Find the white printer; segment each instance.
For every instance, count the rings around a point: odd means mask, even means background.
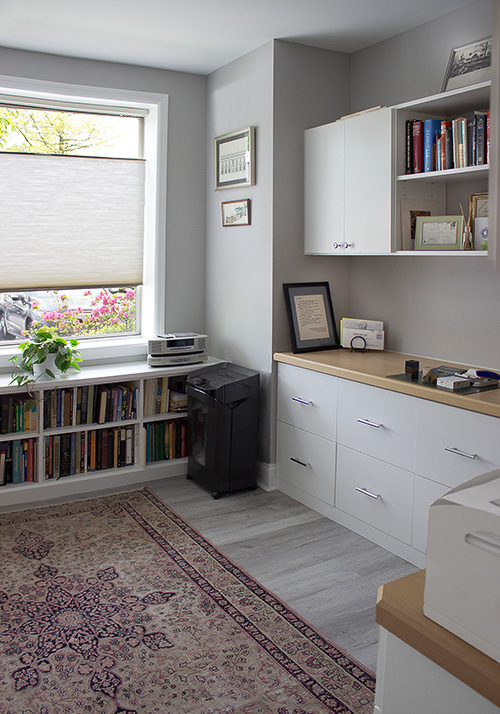
[[[471,479],[448,492],[430,506],[423,613],[425,615],[500,663],[500,470],[496,470]]]

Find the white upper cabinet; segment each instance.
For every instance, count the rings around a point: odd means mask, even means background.
[[[407,131],[411,121],[432,119],[450,121],[459,117],[470,118],[477,112],[486,112],[490,105],[490,82],[484,82],[392,107],[369,110],[305,132],[305,253],[313,255],[368,255],[400,253],[411,255],[487,256],[487,251],[429,249],[414,250],[414,222],[410,216],[421,215],[450,216],[461,215],[462,209],[467,222],[471,195],[489,193],[489,165],[471,165],[458,168],[408,173],[406,169],[407,153]]]
[[[379,109],[305,131],[305,253],[314,255],[361,254],[377,254],[390,252],[391,246],[392,138],[390,109]]]

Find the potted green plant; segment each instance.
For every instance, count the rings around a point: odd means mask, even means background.
[[[75,349],[80,342],[72,338],[68,340],[55,334],[48,327],[41,327],[30,332],[28,339],[19,344],[20,354],[11,357],[9,361],[13,363],[13,367],[11,384],[16,383],[20,386],[34,384],[43,374],[55,379],[55,371],[66,373],[71,367],[80,370],[79,362],[82,358],[80,352]]]

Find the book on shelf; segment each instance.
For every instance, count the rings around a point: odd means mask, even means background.
[[[133,465],[135,461],[135,447],[136,429],[134,425],[128,425],[123,427],[110,427],[60,434],[53,434],[45,437],[44,449],[44,461],[45,479],[54,479],[82,474],[89,472],[120,468]]]
[[[413,121],[412,140],[413,150],[412,148],[413,156],[413,173],[419,173],[423,172],[424,166],[424,149],[423,132],[424,126],[423,121],[419,120]]]
[[[489,161],[489,110],[475,110],[468,115],[449,118],[405,119],[405,140],[404,173],[409,174],[487,165]]]
[[[144,427],[145,439],[146,463],[151,463],[180,458],[187,456],[187,420],[185,416],[180,418],[146,423]]]
[[[36,403],[29,408],[27,402],[32,400],[27,393],[23,395],[0,395],[0,434],[6,434],[37,430],[37,410]]]
[[[424,172],[428,172],[436,170],[436,142],[441,133],[441,120],[435,119],[429,119],[424,121],[424,125],[423,129],[424,133],[423,144],[423,150],[424,156],[423,160]]]

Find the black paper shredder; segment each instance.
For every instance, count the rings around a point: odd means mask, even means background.
[[[257,483],[257,445],[259,406],[259,373],[236,364],[225,362],[187,377],[188,410],[188,479],[192,479],[211,492],[215,499],[222,494],[246,488],[255,488]]]

